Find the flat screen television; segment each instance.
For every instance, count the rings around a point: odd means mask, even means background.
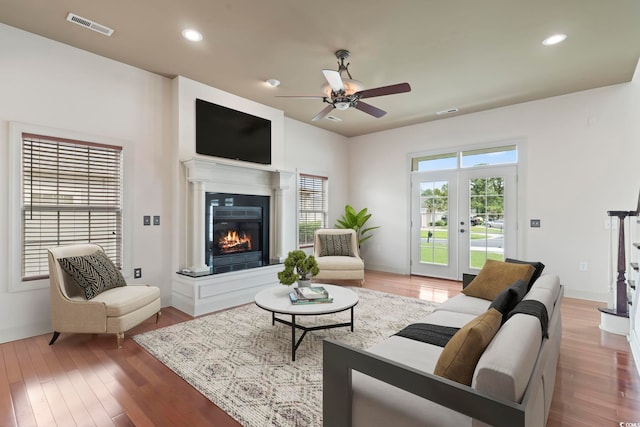
[[[206,155],[262,164],[271,164],[271,121],[266,119],[211,103],[200,99],[196,99],[196,153]]]

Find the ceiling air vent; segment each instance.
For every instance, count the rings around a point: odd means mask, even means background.
[[[113,34],[114,30],[105,26],[88,19],[84,18],[72,13],[69,13],[66,19],[69,21],[89,29],[97,32],[106,36],[110,36]]]

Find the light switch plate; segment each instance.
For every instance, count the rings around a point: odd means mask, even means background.
[[[143,225],[145,226],[149,226],[151,223],[151,217],[149,215],[145,215],[143,218]]]
[[[158,215],[154,216],[153,217],[153,225],[155,226],[159,226],[160,224],[160,216]]]

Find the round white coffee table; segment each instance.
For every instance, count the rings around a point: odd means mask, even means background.
[[[330,303],[304,304],[292,304],[288,294],[294,289],[283,285],[266,289],[255,295],[255,302],[257,306],[272,313],[272,326],[277,322],[291,326],[292,344],[292,361],[295,361],[295,354],[297,349],[307,332],[317,330],[329,329],[349,326],[353,332],[354,324],[354,308],[358,301],[358,294],[344,287],[320,283],[313,283],[313,286],[323,286],[334,300]],[[310,327],[296,324],[296,316],[323,315],[345,311],[351,309],[350,322],[315,326]],[[291,321],[276,317],[276,314],[291,315]],[[303,330],[302,334],[296,342],[296,329]]]

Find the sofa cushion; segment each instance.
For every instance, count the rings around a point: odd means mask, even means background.
[[[461,293],[451,298],[450,298],[439,305],[434,309],[434,312],[443,311],[449,311],[470,314],[475,317],[487,311],[489,308],[491,301],[466,295]]]
[[[497,297],[491,302],[490,308],[496,308],[503,316],[510,312],[520,302],[527,292],[527,283],[522,280],[518,280],[513,284],[499,293]],[[503,317],[503,324],[506,320],[506,317]]]
[[[434,374],[467,385],[471,385],[476,365],[480,357],[500,327],[501,324],[502,314],[494,308],[491,308],[484,313],[474,319],[461,328],[451,339],[444,348],[437,362],[434,370]]]
[[[159,287],[142,285],[130,285],[123,288],[114,288],[101,293],[94,298],[93,301],[105,303],[106,309],[106,313],[107,317],[121,317],[139,309],[139,308],[151,303],[160,297],[160,292]]]
[[[317,234],[320,242],[320,252],[319,256],[345,256],[354,257],[355,255],[352,250],[351,244],[352,234]]]
[[[523,280],[528,284],[535,270],[533,266],[526,264],[509,263],[488,259],[483,267],[474,280],[462,291],[466,295],[493,301],[500,292],[518,280]]]
[[[364,270],[364,264],[361,258],[356,257],[344,256],[324,256],[315,258],[322,273],[322,269],[337,270]]]
[[[61,266],[82,290],[86,299],[92,299],[102,292],[112,288],[126,286],[126,281],[118,269],[103,251],[99,250],[89,255],[67,257],[58,259]]]
[[[535,282],[541,275],[545,267],[544,263],[538,262],[533,262],[514,259],[510,258],[506,258],[505,262],[511,263],[522,264],[528,264],[534,267],[534,272],[528,284],[528,289],[530,289]]]
[[[500,329],[480,358],[477,364],[472,386],[480,391],[488,394],[493,397],[502,398],[519,403],[524,395],[537,359],[542,341],[542,336],[539,322],[535,317],[522,314],[516,314],[507,321]]]

